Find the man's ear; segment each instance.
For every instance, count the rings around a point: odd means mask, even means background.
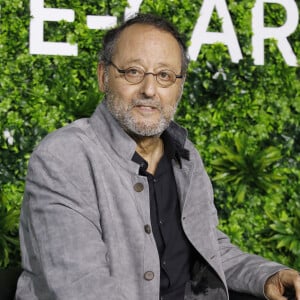
[[[97,71],[98,83],[99,89],[101,92],[105,92],[105,67],[104,63],[100,62],[98,65]]]

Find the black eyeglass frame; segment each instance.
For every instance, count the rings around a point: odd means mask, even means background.
[[[125,69],[121,69],[116,66],[112,61],[109,61],[108,64],[113,66],[119,73],[124,75],[126,81],[127,81],[132,84],[137,84],[141,83],[144,79],[146,75],[150,75],[150,74],[154,76],[158,84],[163,87],[168,87],[172,85],[176,82],[176,79],[181,79],[185,76],[181,75],[177,75],[174,71],[167,69],[162,70],[157,73],[149,72],[145,72],[142,68],[136,67],[130,67]],[[131,82],[126,76],[126,72],[131,69],[138,69],[142,71],[144,75],[143,76],[140,81],[136,82]],[[165,71],[171,72],[175,75],[174,79],[175,77],[174,81],[171,81],[167,84],[166,85],[162,83],[159,81],[157,76],[162,72],[164,72]]]

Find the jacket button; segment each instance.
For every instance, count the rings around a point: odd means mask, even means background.
[[[147,223],[144,227],[145,232],[148,234],[152,233],[151,232],[151,226],[148,224]]]
[[[154,280],[153,279],[154,277],[154,273],[152,271],[148,271],[144,273],[144,279],[148,281]]]
[[[136,183],[134,186],[134,190],[137,192],[142,192],[144,189],[144,187],[142,183]]]

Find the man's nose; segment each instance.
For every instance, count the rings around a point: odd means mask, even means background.
[[[156,95],[158,83],[157,83],[155,75],[151,73],[147,73],[144,78],[141,84],[141,93],[148,97],[152,97]]]

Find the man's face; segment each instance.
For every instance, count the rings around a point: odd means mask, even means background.
[[[176,79],[175,83],[168,87],[164,87],[160,86],[153,75],[146,75],[143,81],[137,84],[133,84],[125,80],[124,74],[119,73],[116,68],[110,65],[106,73],[103,65],[100,65],[98,70],[99,84],[101,90],[106,93],[106,99],[108,108],[112,114],[118,121],[125,130],[139,136],[155,136],[159,135],[166,129],[173,118],[180,98],[182,93],[183,79]],[[152,26],[139,24],[135,24],[125,29],[121,34],[116,44],[112,60],[115,65],[120,69],[126,69],[130,67],[137,67],[147,72],[157,73],[163,70],[171,70],[177,75],[181,74],[181,51],[177,41],[171,34],[160,30]]]

